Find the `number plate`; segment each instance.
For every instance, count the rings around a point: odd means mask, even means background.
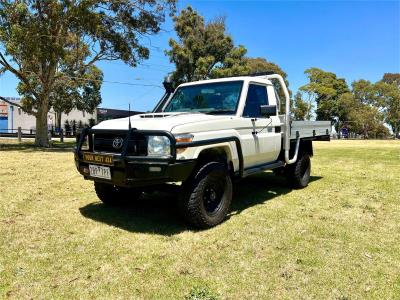
[[[90,176],[93,177],[101,178],[111,180],[111,176],[110,167],[106,167],[94,165],[89,165],[89,168]]]
[[[84,161],[91,163],[105,165],[113,165],[113,156],[109,155],[105,155],[89,153],[83,153],[83,157]]]

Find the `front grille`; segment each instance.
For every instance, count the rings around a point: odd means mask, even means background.
[[[117,134],[99,133],[95,133],[93,140],[94,152],[103,152],[119,154],[123,151],[123,147],[117,148],[114,146],[119,146],[118,140],[115,144],[114,141],[117,139],[123,140],[124,143],[127,136],[124,134]],[[131,138],[129,141],[127,155],[134,156],[147,156],[147,143],[145,135],[140,134],[136,133],[131,136]]]

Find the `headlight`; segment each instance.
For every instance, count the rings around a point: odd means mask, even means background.
[[[170,141],[168,137],[164,136],[149,136],[148,139],[148,156],[168,156],[171,154],[170,147]]]

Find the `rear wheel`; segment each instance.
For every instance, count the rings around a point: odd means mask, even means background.
[[[299,157],[295,163],[290,165],[286,166],[286,176],[290,185],[297,189],[303,188],[307,186],[310,180],[311,166],[311,160],[309,155],[308,154],[304,154],[300,157]]]
[[[200,168],[193,178],[184,183],[182,187],[183,191],[180,201],[180,208],[181,212],[187,221],[194,226],[200,228],[210,228],[222,222],[229,211],[232,198],[232,183],[225,164],[218,162],[209,162]]]
[[[142,191],[132,188],[128,188],[120,187],[110,184],[98,182],[94,182],[95,191],[98,197],[104,204],[112,206],[116,206],[124,204],[137,199],[142,195]]]

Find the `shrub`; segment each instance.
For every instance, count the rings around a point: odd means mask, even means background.
[[[76,135],[77,131],[77,124],[76,120],[72,120],[71,123],[72,131],[72,135]]]
[[[89,127],[91,127],[95,126],[96,121],[95,120],[94,118],[90,118],[89,121]]]
[[[84,129],[84,127],[83,123],[80,119],[77,126],[80,131],[83,127]]]
[[[71,127],[69,121],[66,119],[64,123],[65,135],[70,135],[71,133]]]

